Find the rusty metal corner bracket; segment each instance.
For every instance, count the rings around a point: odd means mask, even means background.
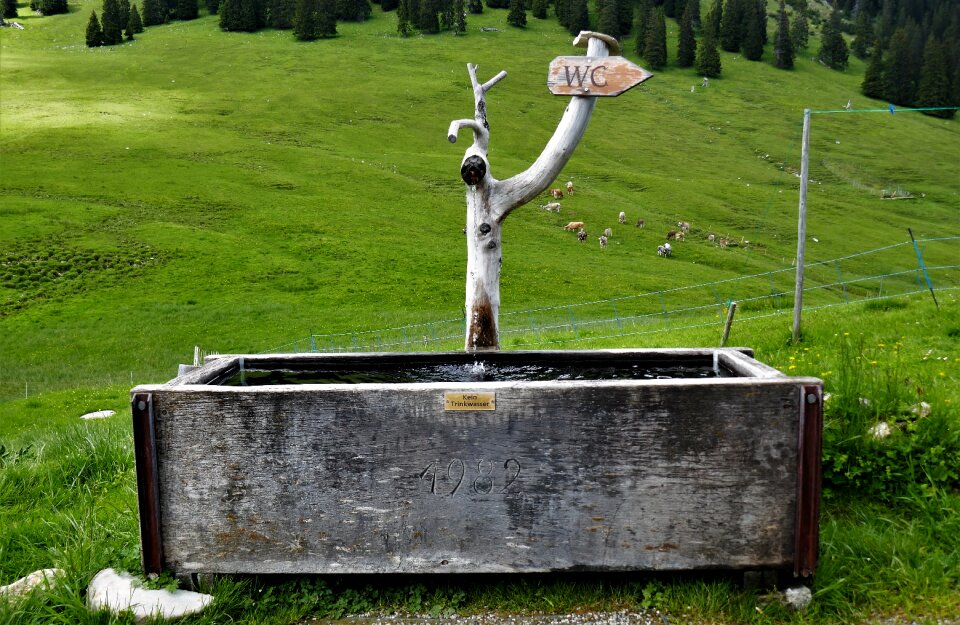
[[[157,452],[152,393],[137,393],[132,396],[131,407],[133,422],[134,445],[137,479],[138,504],[139,510],[143,569],[145,573],[160,573],[162,569],[162,544],[160,532],[159,486]]]
[[[816,569],[819,544],[819,517],[822,473],[821,468],[823,409],[822,385],[806,385],[801,387],[797,485],[794,556],[794,568],[793,572],[795,577],[810,577]]]

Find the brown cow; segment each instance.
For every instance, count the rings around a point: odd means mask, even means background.
[[[584,222],[580,221],[570,222],[564,226],[564,229],[570,231],[577,231],[582,228],[584,228]]]

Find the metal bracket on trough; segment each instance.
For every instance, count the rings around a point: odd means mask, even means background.
[[[794,577],[810,577],[816,569],[819,538],[818,530],[821,484],[822,412],[822,387],[814,385],[801,386],[801,406],[798,454],[798,489],[796,506]]]
[[[145,573],[160,573],[162,569],[162,546],[160,532],[159,486],[152,393],[138,393],[133,395],[131,403],[133,422],[134,446],[137,471],[137,483],[143,567]]]

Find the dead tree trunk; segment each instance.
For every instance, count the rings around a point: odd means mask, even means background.
[[[461,169],[461,176],[466,184],[467,211],[466,230],[467,241],[466,312],[465,350],[470,351],[499,351],[498,311],[500,302],[501,234],[502,222],[516,208],[532,200],[550,185],[568,161],[586,128],[596,102],[596,97],[573,96],[553,135],[536,161],[526,170],[506,180],[498,180],[493,177],[488,159],[489,127],[486,117],[486,92],[507,75],[502,71],[482,85],[476,75],[477,65],[467,64],[473,89],[475,104],[475,118],[451,121],[448,133],[449,142],[455,142],[460,128],[473,129],[474,143],[466,150]],[[609,44],[618,54],[619,48],[615,39],[598,33],[582,32],[574,41],[575,46],[587,46],[587,57],[607,57]]]

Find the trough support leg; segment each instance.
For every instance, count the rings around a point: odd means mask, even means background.
[[[813,575],[817,562],[819,539],[818,529],[821,486],[822,415],[822,387],[814,384],[801,387],[801,399],[798,456],[798,485],[795,526],[794,577],[808,577]]]
[[[159,488],[152,393],[138,393],[132,396],[131,406],[133,421],[134,446],[137,477],[137,486],[142,552],[142,561],[144,573],[148,574],[153,573],[159,574],[162,570],[162,547],[160,531]]]

